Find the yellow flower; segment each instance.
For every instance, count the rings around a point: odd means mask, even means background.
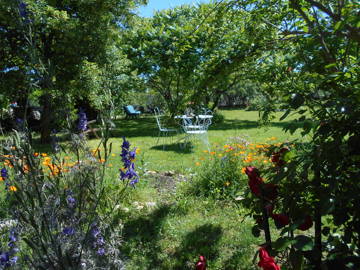
[[[209,151],[207,150],[203,150],[204,153],[207,153]]]
[[[45,157],[42,164],[46,166],[48,166],[50,164],[51,160],[51,158],[49,157]]]
[[[10,186],[9,189],[11,191],[16,192],[17,190],[18,189],[14,186]]]
[[[48,155],[45,153],[41,153],[42,158],[43,157],[47,157]]]
[[[54,176],[58,175],[59,174],[61,170],[59,169],[61,168],[54,164],[48,164],[48,166],[51,171],[51,175]]]
[[[218,154],[218,157],[222,157],[223,155],[222,154]]]
[[[196,166],[200,166],[201,165],[200,162],[196,162],[195,164]]]
[[[136,148],[135,152],[136,150],[136,154],[139,154],[141,150],[140,148]]]
[[[231,183],[228,181],[224,183],[225,186],[229,186]]]
[[[108,167],[113,167],[113,164],[108,164]]]
[[[64,158],[65,160],[69,160],[71,158],[69,156],[65,156]]]
[[[39,155],[39,153],[35,152],[33,155],[36,157],[40,156]]]
[[[246,168],[247,167],[243,167],[241,170],[242,173],[245,174]]]
[[[269,162],[267,160],[263,160],[264,165],[265,164]]]
[[[111,156],[114,157],[117,155],[113,153],[112,152]]]

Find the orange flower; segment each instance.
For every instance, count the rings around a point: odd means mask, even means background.
[[[18,189],[14,186],[10,186],[9,189],[11,191],[16,192],[17,190]]]
[[[4,180],[0,175],[0,181],[4,181]]]
[[[48,166],[51,162],[51,158],[49,157],[45,157],[42,164],[46,166]]]
[[[36,157],[40,156],[39,155],[39,153],[35,152],[33,155]]]
[[[243,167],[241,170],[241,171],[243,174],[247,173],[244,171],[246,171],[246,167]]]
[[[5,160],[3,164],[6,166],[11,167],[9,168],[13,168],[13,166],[10,161],[11,160]]]
[[[61,168],[54,164],[48,164],[48,166],[51,171],[51,175],[54,176],[58,175],[61,171]]]
[[[42,158],[43,157],[47,157],[48,155],[45,153],[41,153]]]
[[[209,155],[215,155],[217,153],[213,151],[209,153],[211,154]]]
[[[24,173],[28,173],[30,170],[28,165],[26,163],[23,167],[23,169]]]
[[[195,164],[196,166],[200,166],[201,165],[200,162],[196,162]]]

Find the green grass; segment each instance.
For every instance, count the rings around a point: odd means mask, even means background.
[[[182,138],[181,134],[171,139],[160,140],[156,145],[158,131],[154,116],[142,116],[141,118],[132,120],[125,120],[123,119],[115,121],[116,127],[113,131],[113,140],[114,148],[115,153],[120,153],[121,137],[124,136],[135,146],[141,148],[141,156],[147,164],[143,164],[149,170],[167,171],[170,170],[185,173],[193,170],[195,163],[207,148],[200,140],[195,140],[192,148],[181,149],[180,145],[176,142]],[[222,110],[221,112],[225,117],[225,121],[220,124],[214,124],[210,126],[208,133],[209,141],[213,150],[217,145],[225,145],[231,138],[238,137],[242,137],[253,143],[264,143],[269,137],[276,137],[279,142],[295,139],[300,137],[298,132],[292,135],[284,132],[283,129],[289,122],[276,120],[265,126],[260,126],[258,112],[256,111],[232,110]],[[94,147],[98,144],[98,140],[93,140],[89,143]],[[277,113],[277,120],[284,113]]]
[[[124,219],[124,240],[122,251],[127,259],[127,269],[192,269],[199,255],[204,255],[208,260],[208,269],[254,269],[253,259],[259,244],[264,238],[253,238],[251,231],[253,221],[247,219],[243,220],[243,212],[230,202],[219,202],[209,198],[197,197],[186,192],[181,188],[177,191],[159,192],[155,189],[154,179],[143,176],[140,183],[126,206],[130,209],[129,216]],[[196,173],[199,168],[195,164],[204,153],[206,146],[197,141],[191,149],[181,149],[178,144],[172,143],[169,138],[163,150],[163,142],[156,146],[157,130],[155,119],[151,116],[133,120],[117,120],[114,134],[117,138],[113,139],[115,152],[119,151],[122,136],[126,136],[133,146],[141,148],[141,156],[137,165],[152,171],[173,171],[185,174]],[[281,130],[286,126],[287,122],[274,121],[264,128],[258,124],[258,112],[235,110],[227,110],[221,112],[225,117],[224,123],[211,125],[208,133],[212,149],[225,144],[233,137],[242,137],[253,143],[261,143],[266,141],[271,137],[277,137],[277,143],[298,138],[300,133],[290,135]],[[138,210],[134,203],[144,205],[150,201],[156,202],[156,207]],[[180,186],[185,187],[192,184],[191,179],[187,182]],[[178,134],[174,141],[182,137]],[[95,145],[96,140],[91,142]],[[283,114],[279,112],[278,117]]]
[[[135,190],[131,191],[126,201],[119,206],[124,210],[122,222],[123,230],[123,240],[121,251],[127,264],[127,269],[194,269],[194,265],[199,255],[204,255],[208,261],[208,269],[255,269],[253,259],[259,244],[264,238],[254,238],[251,233],[252,221],[247,219],[243,220],[243,212],[237,208],[233,202],[216,201],[210,198],[198,197],[187,192],[187,187],[192,184],[193,179],[200,167],[195,166],[195,162],[204,155],[205,145],[200,141],[195,142],[192,148],[182,149],[176,141],[181,138],[181,134],[171,140],[161,141],[157,146],[157,125],[153,116],[144,116],[131,120],[119,119],[115,121],[116,127],[112,132],[113,151],[116,155],[111,157],[109,163],[113,166],[108,170],[107,181],[118,181],[118,170],[122,165],[119,157],[123,135],[130,141],[132,145],[141,149],[141,153],[136,162],[137,168],[141,174],[141,179]],[[225,121],[220,124],[212,124],[209,129],[209,140],[212,149],[225,144],[237,137],[245,138],[252,143],[264,143],[271,137],[276,137],[276,143],[299,138],[304,139],[297,133],[290,135],[281,130],[290,122],[281,122],[277,119],[265,127],[258,124],[258,112],[238,110],[224,110],[220,112],[225,116]],[[144,175],[145,171],[172,171],[185,175],[187,181],[178,184],[177,188],[167,187],[159,189],[158,184],[163,185],[165,180]],[[99,143],[99,139],[93,139],[88,141],[91,148],[96,148]],[[47,146],[39,146],[36,151],[48,153],[51,149]],[[155,202],[155,206],[147,207],[146,202]],[[278,118],[283,114],[279,113]]]

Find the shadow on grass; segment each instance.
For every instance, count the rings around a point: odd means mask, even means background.
[[[120,137],[124,136],[129,137],[157,137],[158,131],[154,118],[149,116],[150,117],[128,120],[117,120],[115,121],[117,128],[112,131],[112,136],[116,137]],[[209,130],[234,130],[232,129],[243,130],[254,129],[263,127],[258,121],[252,120],[247,120],[225,119],[224,122],[210,125]],[[280,122],[272,122],[264,126],[267,127],[274,127],[281,128],[285,130],[291,128],[291,129],[298,128],[302,127],[303,122],[288,121],[282,121]],[[177,127],[179,130],[181,128]]]
[[[189,154],[193,153],[193,147],[192,145],[188,145],[185,147],[182,146],[181,143],[172,143],[174,144],[169,144],[157,145],[150,148],[150,149],[155,150],[157,150],[169,152],[173,152],[185,154]]]
[[[193,269],[196,261],[200,255],[204,255],[207,260],[213,260],[217,257],[219,253],[217,245],[222,236],[222,227],[210,224],[205,224],[190,232],[185,236],[175,254],[174,259],[176,262],[174,268],[179,270],[184,269]]]
[[[172,265],[170,269],[193,269],[196,261],[199,255],[203,255],[210,260],[214,259],[218,256],[219,252],[217,245],[222,236],[222,231],[221,227],[210,224],[205,224],[186,234],[183,238],[179,246],[174,252],[163,250],[160,244],[162,237],[164,224],[168,216],[182,216],[187,214],[186,211],[179,210],[174,206],[164,205],[148,215],[139,216],[134,219],[128,221],[124,226],[124,239],[123,252],[131,261],[131,265],[128,269],[169,269],[169,263]],[[170,254],[165,254],[167,252]]]
[[[168,205],[164,205],[148,215],[143,215],[127,222],[124,226],[124,236],[126,244],[123,252],[133,260],[132,251],[141,252],[141,255],[135,263],[140,267],[139,269],[159,269],[161,262],[159,256],[162,252],[159,245],[160,235],[165,218],[169,215],[172,210],[172,207]]]

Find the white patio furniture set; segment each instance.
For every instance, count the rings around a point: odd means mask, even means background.
[[[185,134],[177,141],[182,142],[181,146],[185,148],[187,144],[189,144],[191,140],[196,139],[200,139],[206,146],[209,150],[210,147],[208,139],[208,129],[212,122],[213,114],[208,110],[203,110],[203,113],[198,115],[190,114],[192,115],[181,115],[175,116],[175,119],[178,120],[181,130]],[[163,117],[158,108],[155,108],[155,116],[159,131],[158,136],[157,145],[161,139],[159,138],[164,138],[163,143],[163,149],[165,149],[165,138],[167,137],[174,138],[170,135],[178,135],[178,129],[164,127],[162,121],[162,117]]]

